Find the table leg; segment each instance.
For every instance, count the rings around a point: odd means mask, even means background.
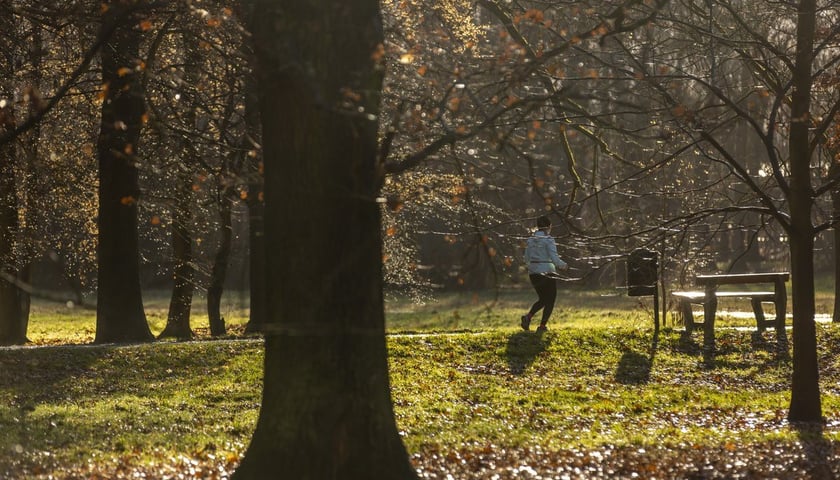
[[[751,303],[756,320],[757,328],[758,333],[764,332],[765,328],[765,318],[762,305],[761,304],[761,300],[757,298],[752,298]]]
[[[776,296],[775,301],[776,316],[775,327],[777,335],[777,340],[782,341],[782,340],[786,341],[786,332],[785,328],[786,316],[786,308],[787,298],[785,282],[781,279],[775,279],[775,292]]]
[[[705,289],[704,314],[704,348],[709,353],[715,352],[715,347],[714,328],[717,304],[716,289],[716,285],[707,285]]]
[[[687,300],[680,300],[680,307],[683,317],[685,332],[690,335],[695,325],[692,309],[691,302]]]

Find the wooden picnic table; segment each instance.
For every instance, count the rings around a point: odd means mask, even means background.
[[[704,346],[714,349],[714,323],[719,298],[732,298],[736,297],[749,298],[755,315],[758,333],[764,331],[767,326],[774,326],[779,339],[786,339],[785,326],[787,295],[785,283],[789,278],[789,272],[765,272],[763,273],[717,274],[696,275],[695,279],[697,284],[703,287],[703,291],[674,292],[671,294],[680,300],[680,306],[688,333],[701,324],[694,321],[691,306],[694,303],[703,305],[703,312]],[[773,291],[731,291],[719,290],[720,285],[746,285],[749,284],[773,284]],[[765,319],[761,302],[772,302],[775,307],[775,318],[771,320]]]

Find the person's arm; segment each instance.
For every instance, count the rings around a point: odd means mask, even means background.
[[[551,259],[555,266],[559,270],[565,270],[568,268],[568,264],[561,259],[558,254],[557,247],[553,237],[549,236],[547,242],[548,252]]]

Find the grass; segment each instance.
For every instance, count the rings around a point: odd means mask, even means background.
[[[518,320],[537,298],[530,289],[503,289],[498,291],[472,292],[444,295],[433,302],[417,305],[404,302],[386,302],[388,328],[392,332],[430,332],[481,331],[518,325]],[[618,295],[615,291],[560,290],[551,321],[565,327],[588,328],[606,324],[619,324],[639,327],[652,325],[652,309],[651,302]]]
[[[671,329],[664,332],[654,350],[650,332],[621,327],[587,330],[557,329],[545,335],[503,330],[472,335],[396,338],[391,341],[393,379],[398,418],[410,449],[454,448],[463,443],[492,444],[520,448],[536,444],[548,449],[589,448],[601,445],[658,445],[723,443],[735,437],[743,441],[761,441],[780,436],[792,436],[784,426],[789,395],[786,389],[791,365],[778,359],[771,342],[753,346],[749,335],[735,331],[720,336],[721,351],[716,369],[705,369],[699,347]],[[835,396],[826,398],[825,411],[830,418],[839,412]]]
[[[92,342],[95,336],[96,321],[95,308],[82,308],[70,305],[35,300],[32,306],[28,331],[28,337],[33,344],[40,345],[85,344]],[[157,335],[162,332],[166,324],[169,299],[166,292],[155,291],[144,294],[144,303],[146,316],[153,334]],[[227,325],[235,331],[247,323],[248,315],[247,309],[239,304],[246,303],[240,298],[235,298],[222,304],[221,313]],[[204,298],[197,295],[194,300],[191,311],[191,323],[196,334],[202,338],[209,336],[209,322]],[[241,294],[234,292],[231,297],[241,297]]]
[[[1,464],[8,472],[20,467],[77,471],[89,462],[111,464],[167,461],[177,455],[199,455],[206,452],[218,452],[224,456],[239,454],[253,429],[260,400],[262,347],[258,341],[242,342],[204,342],[113,347],[105,346],[53,346],[45,348],[7,349],[0,351],[0,421],[5,426],[0,431]],[[0,468],[0,478],[17,478],[6,474]]]
[[[722,329],[718,332],[719,353],[712,369],[703,363],[700,332],[687,339],[670,320],[654,343],[649,301],[598,293],[562,291],[549,333],[540,335],[515,329],[518,318],[533,299],[529,291],[509,290],[496,295],[450,295],[425,305],[387,304],[392,391],[398,425],[408,450],[417,455],[458,450],[462,447],[524,449],[536,446],[549,450],[596,448],[600,446],[719,446],[797,441],[797,434],[785,422],[792,362],[778,350],[772,332],[759,339],[744,330]],[[0,478],[96,478],[97,474],[151,467],[161,479],[167,473],[192,469],[196,478],[221,478],[218,472],[231,471],[247,445],[257,418],[261,396],[262,342],[255,338],[123,346],[67,345],[92,341],[94,320],[90,312],[38,304],[29,327],[32,341],[49,347],[0,349]],[[819,326],[823,412],[829,420],[823,436],[830,441],[840,440],[840,364],[832,353],[840,349],[840,331],[831,324]],[[161,331],[166,320],[162,309],[149,309],[153,332]],[[244,318],[229,310],[229,323],[241,324]]]

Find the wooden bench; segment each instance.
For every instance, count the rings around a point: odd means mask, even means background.
[[[678,291],[671,294],[679,301],[679,308],[683,316],[686,332],[690,334],[695,327],[703,326],[704,334],[704,345],[714,350],[714,323],[719,298],[749,298],[756,319],[757,331],[762,332],[769,326],[775,327],[778,339],[786,339],[785,326],[787,295],[785,284],[789,277],[789,272],[768,272],[766,273],[698,275],[695,282],[704,287],[704,291]],[[768,284],[774,285],[773,291],[718,291],[719,285]],[[775,318],[769,321],[765,318],[762,303],[773,303],[775,307]],[[703,304],[703,322],[698,322],[694,319],[691,304]]]

